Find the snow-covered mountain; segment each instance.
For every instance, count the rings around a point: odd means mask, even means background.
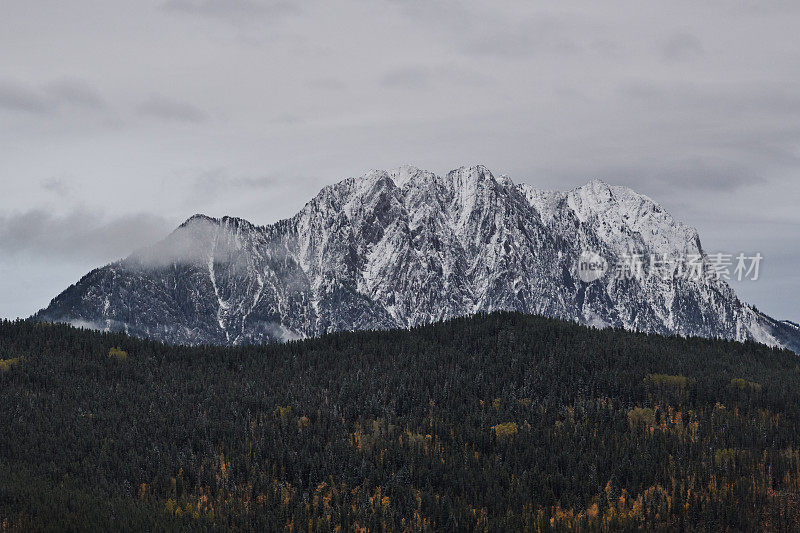
[[[654,201],[629,189],[594,180],[568,193],[543,191],[493,175],[483,166],[457,169],[442,177],[413,167],[373,172],[323,188],[295,217],[260,227],[239,218],[192,216],[163,241],[122,260],[95,270],[67,289],[34,317],[39,320],[62,321],[104,329],[122,329],[132,334],[177,343],[250,343],[306,337],[337,330],[407,327],[460,315],[503,309],[561,317],[597,326],[618,326],[650,332],[752,340],[800,351],[800,332],[796,326],[770,318],[739,300],[725,281],[711,277],[694,278],[681,275],[678,266],[667,276],[620,277],[609,274],[587,284],[579,279],[576,268],[581,251],[593,250],[613,265],[631,254],[675,259],[703,253],[697,231],[673,219]]]

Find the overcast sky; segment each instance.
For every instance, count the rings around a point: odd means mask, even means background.
[[[411,164],[437,172],[481,162],[495,172],[542,188],[568,190],[596,177],[648,194],[679,219],[698,228],[706,251],[763,253],[761,280],[734,285],[741,297],[778,318],[800,320],[800,38],[800,1],[681,1],[459,2],[419,1],[103,0],[3,0],[0,40],[0,317],[29,316],[84,273],[161,238],[191,214],[233,215],[264,225],[293,214],[323,186],[372,169]]]

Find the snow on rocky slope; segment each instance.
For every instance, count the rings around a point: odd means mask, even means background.
[[[795,325],[774,320],[740,301],[725,281],[711,277],[691,279],[676,272],[667,276],[618,277],[610,273],[588,284],[578,279],[576,268],[581,251],[594,250],[613,265],[633,253],[677,259],[691,254],[704,255],[696,230],[672,219],[656,202],[625,187],[610,186],[597,179],[568,193],[544,191],[493,176],[484,166],[463,167],[442,176],[411,167],[373,172],[323,188],[295,217],[266,226],[255,226],[240,218],[192,216],[163,241],[119,261],[92,271],[58,296],[34,319],[69,322],[177,343],[241,344],[300,338],[337,330],[408,327],[461,315],[503,309],[559,317],[597,326],[617,326],[649,332],[752,340],[800,351],[800,332]]]

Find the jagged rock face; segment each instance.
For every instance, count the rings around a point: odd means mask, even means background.
[[[741,302],[723,280],[648,277],[624,280],[610,275],[589,283],[581,282],[576,273],[577,258],[584,249],[598,252],[613,265],[626,253],[657,254],[674,258],[703,253],[696,231],[676,221],[653,201],[626,188],[611,186],[597,180],[567,193],[544,191],[493,176],[485,167],[459,168],[442,177],[409,166],[391,171],[376,171],[325,188],[294,217],[263,228],[235,218],[212,219],[199,214],[189,219],[162,242],[92,272],[58,296],[35,319],[70,322],[105,329],[122,329],[132,334],[177,343],[245,344],[304,337],[337,330],[407,327],[466,314],[503,309],[560,317],[598,326],[616,326],[657,333],[753,340],[800,350],[800,332],[796,325],[771,319]]]

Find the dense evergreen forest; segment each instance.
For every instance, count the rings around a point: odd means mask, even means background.
[[[795,354],[751,343],[655,336],[617,330],[597,330],[558,320],[496,312],[410,330],[342,333],[287,344],[230,348],[169,346],[126,336],[25,321],[0,323],[0,530],[213,530],[234,528],[259,531],[580,530],[798,530],[800,524],[800,361]]]

